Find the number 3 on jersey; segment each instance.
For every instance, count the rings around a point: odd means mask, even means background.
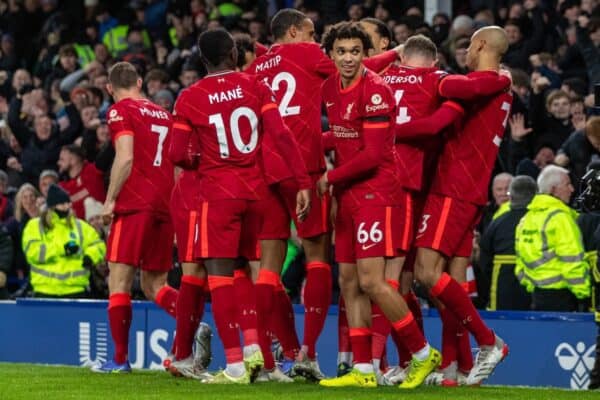
[[[258,140],[258,119],[254,111],[247,107],[239,107],[233,111],[230,117],[229,125],[230,137],[232,138],[234,146],[241,154],[248,154],[255,150]],[[217,138],[219,145],[220,156],[224,159],[229,158],[230,154],[229,141],[222,113],[209,115],[209,123],[215,125]],[[248,119],[251,129],[250,142],[244,143],[240,130],[240,124],[239,122],[242,117]]]

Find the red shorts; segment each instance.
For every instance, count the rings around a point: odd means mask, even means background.
[[[174,228],[177,247],[178,260],[182,263],[187,262],[195,262],[194,255],[194,240],[197,233],[198,211],[187,209],[182,203],[180,196],[172,195],[170,203],[170,213]]]
[[[405,204],[397,206],[359,205],[348,197],[341,196],[338,200],[338,207],[335,224],[336,236],[336,261],[346,263],[355,263],[357,259],[373,257],[398,257],[403,255],[409,248],[412,235],[411,226],[412,217],[410,215],[412,205],[410,201]]]
[[[151,271],[168,272],[172,267],[173,241],[174,235],[172,222],[168,215],[146,212],[136,212],[138,213],[116,215],[113,222],[108,236],[107,251],[109,262],[125,264]]]
[[[234,259],[240,256],[249,259],[257,259],[258,245],[258,238],[262,223],[262,217],[259,206],[259,201],[232,199],[221,199],[223,200],[205,201],[201,203],[199,211],[198,233],[193,256],[197,259],[218,258],[225,258]]]
[[[287,240],[290,236],[290,229],[291,219],[285,206],[285,202],[274,186],[270,186],[266,197],[258,202],[258,206],[262,215],[262,225],[258,239],[263,240],[278,240],[276,239]]]
[[[284,200],[288,213],[294,220],[294,221],[299,238],[310,238],[318,236],[331,231],[330,216],[331,199],[329,193],[322,197],[317,196],[316,183],[322,174],[311,174],[312,185],[311,190],[311,209],[305,221],[299,222],[296,217],[296,197],[298,190],[297,182],[293,179],[288,179],[280,182],[276,187]]]
[[[427,199],[416,239],[416,247],[430,248],[438,251],[448,257],[470,257],[472,249],[474,230],[481,217],[481,208],[475,204],[437,194],[429,194]]]

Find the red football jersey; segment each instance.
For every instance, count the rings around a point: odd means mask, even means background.
[[[104,185],[104,176],[102,172],[96,168],[94,164],[85,162],[82,170],[79,176],[75,178],[60,182],[60,186],[68,192],[72,203],[74,212],[78,218],[85,219],[85,213],[84,200],[88,197],[92,197],[97,201],[103,203],[106,197],[106,191]]]
[[[317,43],[301,43],[279,44],[272,45],[266,54],[256,58],[246,71],[258,76],[269,84],[275,96],[281,114],[286,124],[294,134],[309,173],[317,173],[325,170],[324,154],[321,142],[321,87],[325,78],[336,73],[336,67],[320,48]],[[265,140],[264,156],[265,170],[270,171],[272,175],[268,179],[270,184],[291,176],[282,160],[271,157],[272,144]]]
[[[328,78],[323,85],[323,100],[327,108],[330,130],[334,138],[335,161],[336,167],[328,173],[328,181],[333,184],[336,193],[350,194],[356,202],[384,205],[398,204],[398,195],[401,191],[401,182],[395,155],[394,142],[394,134],[395,102],[391,90],[377,74],[365,68],[356,82],[342,90],[339,74]]]
[[[133,158],[133,163],[130,175],[125,182],[115,202],[115,213],[126,213],[138,211],[151,211],[163,214],[168,214],[168,209],[170,194],[174,184],[174,166],[166,156],[166,151],[169,145],[172,126],[172,118],[170,113],[146,99],[128,99],[120,101],[109,108],[107,122],[113,143],[122,135],[132,135],[134,139]]]
[[[442,100],[438,94],[438,85],[440,78],[447,74],[436,68],[415,68],[393,64],[381,73],[383,79],[392,90],[396,102],[397,112],[395,119],[396,124],[403,124],[412,120],[430,116],[440,105]],[[401,173],[403,186],[408,189],[419,191],[423,189],[423,174],[429,169],[434,167],[441,138],[436,136],[405,142],[396,141],[396,150]]]
[[[202,200],[200,196],[200,191],[199,176],[197,170],[182,170],[176,180],[171,196],[173,197],[177,196],[179,199],[177,203],[182,205],[185,210],[196,210]]]
[[[465,105],[465,118],[459,132],[452,132],[447,136],[445,145],[438,161],[437,171],[432,184],[431,192],[470,202],[479,205],[486,205],[488,197],[488,186],[510,112],[512,101],[512,95],[508,92],[501,92],[495,95],[485,97]],[[469,73],[466,78],[476,78],[484,76],[499,76],[495,71],[482,71]]]
[[[175,125],[176,137],[169,153],[176,162],[187,159],[187,151],[190,134],[197,136],[198,148],[200,159],[198,170],[200,175],[201,195],[205,200],[234,199],[256,200],[266,195],[266,185],[257,158],[260,153],[263,136],[274,136],[273,141],[286,156],[291,165],[300,165],[294,172],[301,188],[310,188],[310,182],[299,151],[288,128],[284,125],[269,87],[256,76],[232,71],[228,71],[209,75],[182,92],[175,106]]]

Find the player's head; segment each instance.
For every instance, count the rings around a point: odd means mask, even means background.
[[[329,29],[323,37],[322,46],[335,63],[342,78],[346,80],[352,80],[359,72],[363,58],[367,55],[368,49],[372,47],[371,41],[368,35],[362,27],[357,22],[340,22]]]
[[[418,34],[409,38],[404,45],[402,56],[402,64],[412,67],[423,68],[429,68],[434,66],[437,61],[437,48],[434,42],[430,39],[422,34]]]
[[[360,24],[370,37],[373,47],[369,52],[370,56],[379,54],[389,49],[392,39],[392,35],[388,26],[382,21],[380,19],[368,17],[361,20]]]
[[[198,45],[202,59],[206,66],[208,71],[212,72],[225,69],[235,69],[237,64],[238,56],[238,52],[232,35],[224,29],[218,28],[208,30],[202,33],[198,40]]]
[[[507,50],[509,45],[507,35],[505,30],[498,26],[488,26],[478,30],[471,36],[471,42],[467,51],[467,66],[472,70],[478,70],[494,68],[498,70],[500,61]]]
[[[276,42],[285,43],[308,42],[314,42],[315,29],[312,20],[303,13],[297,10],[289,8],[281,10],[274,15],[271,21],[271,32]]]
[[[142,80],[137,71],[134,65],[128,62],[118,62],[109,69],[108,78],[107,90],[110,95],[114,97],[116,101],[120,100],[124,93],[129,93],[131,92],[140,93],[142,86]]]

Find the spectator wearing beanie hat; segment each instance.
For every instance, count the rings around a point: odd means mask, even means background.
[[[64,298],[73,297],[77,298],[86,297],[89,285],[90,269],[104,260],[107,248],[94,228],[86,222],[75,217],[71,205],[69,194],[57,185],[53,184],[49,186],[46,207],[39,216],[30,220],[25,227],[22,240],[22,245],[27,261],[30,265],[30,281],[35,297],[41,297]]]

